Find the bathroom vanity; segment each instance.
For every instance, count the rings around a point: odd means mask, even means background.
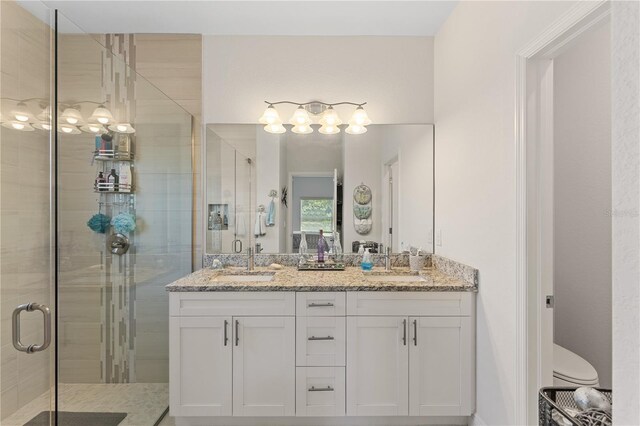
[[[477,290],[477,274],[467,281],[431,266],[413,274],[403,267],[389,271],[379,268],[367,273],[353,266],[339,272],[301,272],[290,266],[275,272],[262,267],[253,272],[236,269],[214,270],[205,268],[166,287],[170,293],[170,413],[179,425],[252,424],[319,424],[308,417],[323,417],[322,424],[466,424],[475,407],[475,294]]]

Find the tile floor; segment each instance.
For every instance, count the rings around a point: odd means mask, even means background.
[[[168,406],[168,383],[133,383],[131,384],[61,384],[59,399],[62,411],[124,412],[128,415],[118,426],[153,426]],[[39,413],[48,409],[49,405],[49,392],[46,392],[3,421],[1,426],[22,426]],[[171,424],[162,422],[162,425]]]

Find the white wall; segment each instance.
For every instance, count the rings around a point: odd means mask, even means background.
[[[640,187],[638,183],[640,179],[640,53],[640,4],[636,2],[612,2],[612,136],[613,230],[613,383],[616,401],[614,420],[616,425],[640,425],[640,317]]]
[[[265,108],[264,101],[291,100],[301,102],[316,100],[331,102],[346,100],[356,102],[368,102],[367,110],[374,123],[433,123],[433,37],[276,37],[254,36],[204,36],[203,41],[203,114],[205,123],[256,123]],[[353,107],[338,107],[345,120],[353,111]],[[293,108],[279,107],[284,120],[288,120]]]
[[[608,21],[589,32],[554,60],[554,294],[555,298],[554,317],[554,341],[588,360],[598,371],[601,386],[611,388],[611,214],[611,133],[610,26]]]
[[[442,246],[436,246],[437,253],[477,267],[480,271],[480,289],[477,300],[477,416],[489,425],[515,425],[515,350],[516,346],[515,251],[515,139],[514,134],[515,98],[515,55],[518,50],[544,30],[574,3],[570,2],[494,2],[472,1],[459,4],[437,34],[435,40],[435,116],[437,145],[436,154],[436,229],[442,229]]]

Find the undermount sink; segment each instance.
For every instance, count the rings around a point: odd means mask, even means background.
[[[384,282],[421,282],[426,281],[424,277],[417,275],[373,275],[366,278],[371,281]]]
[[[215,278],[215,281],[220,282],[265,282],[272,281],[275,275],[268,275],[221,275]]]

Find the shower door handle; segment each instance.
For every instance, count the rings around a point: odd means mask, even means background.
[[[26,304],[22,304],[15,308],[12,315],[12,342],[15,349],[29,354],[42,351],[43,351],[49,347],[51,340],[51,313],[49,308],[45,305],[33,302]],[[42,345],[32,344],[25,346],[20,339],[20,315],[22,311],[31,312],[36,310],[41,311],[43,315],[44,337]]]

